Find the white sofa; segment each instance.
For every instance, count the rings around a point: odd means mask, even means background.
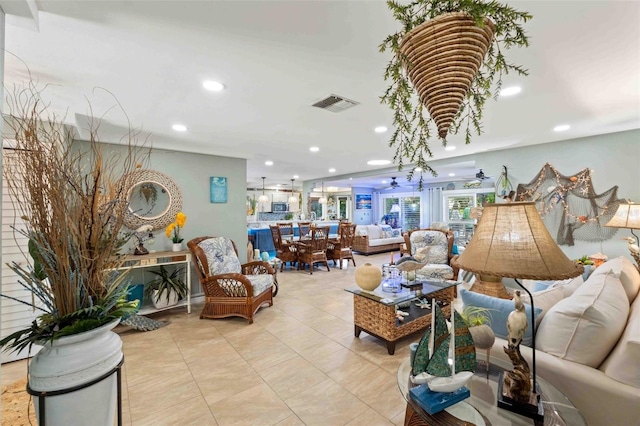
[[[389,251],[399,251],[404,241],[401,229],[393,229],[388,225],[356,225],[354,242],[351,249],[365,255]]]
[[[595,270],[583,284],[582,277],[553,284],[546,290],[533,293],[534,306],[543,310],[536,334],[536,374],[550,383],[563,393],[579,410],[590,426],[610,425],[621,426],[640,425],[640,297],[636,297],[640,289],[640,274],[628,259],[621,257],[607,262]],[[491,352],[491,361],[509,369],[512,365],[503,350],[507,345],[507,340],[497,337]],[[521,345],[521,352],[531,365],[532,349]],[[464,290],[460,290],[462,300],[469,299]],[[484,354],[478,353],[480,359]]]

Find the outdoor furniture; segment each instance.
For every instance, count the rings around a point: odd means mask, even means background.
[[[308,239],[298,241],[296,244],[298,252],[298,270],[303,269],[304,265],[308,264],[310,268],[310,274],[313,274],[314,263],[323,263],[326,267],[328,272],[330,271],[327,258],[327,247],[330,230],[330,226],[324,226],[320,227],[312,227],[310,231],[310,235]]]
[[[267,262],[257,261],[241,264],[237,256],[237,249],[233,241],[225,237],[211,237],[205,236],[190,240],[187,245],[193,255],[197,273],[205,295],[205,304],[199,318],[222,318],[232,316],[239,316],[247,319],[249,324],[253,323],[253,318],[258,309],[266,303],[273,306],[273,288],[275,271]]]
[[[327,255],[327,260],[333,260],[335,265],[337,260],[339,263],[340,269],[342,269],[342,261],[351,259],[355,267],[356,265],[352,250],[352,246],[355,235],[355,231],[356,225],[351,223],[341,223],[339,226],[339,238],[336,240],[331,240],[328,242]]]
[[[284,265],[288,261],[291,267],[298,259],[298,255],[296,245],[291,241],[283,240],[281,227],[277,225],[270,225],[270,228],[274,246],[276,252],[275,257],[279,258],[282,262],[280,266],[281,273],[283,271]],[[293,238],[293,233],[290,234]]]

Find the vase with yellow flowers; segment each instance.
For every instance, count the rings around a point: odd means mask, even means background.
[[[173,244],[172,247],[172,251],[182,251],[182,243],[184,239],[180,232],[184,226],[186,222],[187,216],[182,212],[178,212],[176,215],[176,220],[170,224],[166,227],[165,231],[167,238],[170,238]]]

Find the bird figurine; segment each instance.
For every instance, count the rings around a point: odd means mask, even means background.
[[[627,240],[628,242],[628,247],[631,253],[640,254],[640,248],[638,244],[637,239],[633,237],[624,237],[623,240]]]
[[[527,317],[524,305],[521,299],[521,291],[516,289],[514,299],[515,309],[509,314],[507,319],[508,341],[510,347],[514,347],[519,346],[520,343],[525,334],[528,324]]]
[[[428,263],[427,255],[431,247],[423,247],[417,250],[415,256],[402,257],[396,261],[396,265],[397,269],[406,272],[414,271],[423,267]]]

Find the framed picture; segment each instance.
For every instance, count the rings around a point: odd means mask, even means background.
[[[227,177],[210,177],[210,203],[227,203]]]
[[[356,209],[359,210],[370,210],[372,209],[371,198],[371,194],[356,194],[355,197]]]

